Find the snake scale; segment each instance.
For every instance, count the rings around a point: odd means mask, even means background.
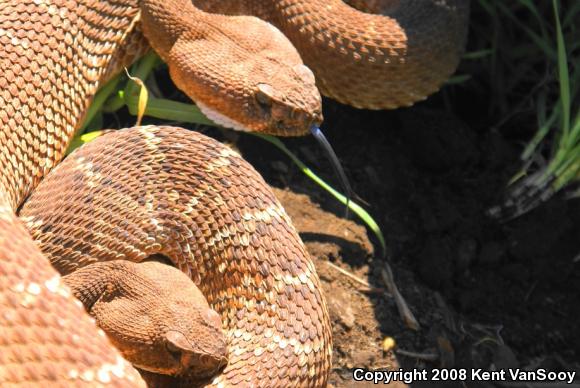
[[[224,126],[281,135],[301,135],[322,121],[320,91],[336,99],[360,107],[378,109],[409,105],[435,91],[456,66],[463,45],[468,13],[468,0],[389,0],[364,2],[369,11],[383,11],[387,17],[359,12],[338,0],[221,1],[159,0],[25,0],[0,1],[0,386],[143,386],[140,375],[121,357],[72,296],[47,258],[71,257],[84,264],[99,260],[140,260],[161,253],[192,278],[221,317],[228,344],[229,364],[210,384],[214,386],[325,386],[329,375],[332,349],[330,322],[315,268],[284,210],[260,176],[232,150],[202,135],[171,127],[146,127],[126,129],[101,137],[60,162],[99,85],[146,50],[146,40],[168,64],[172,79],[208,116]],[[227,14],[253,14],[274,24],[284,33],[255,17],[209,14],[200,9]],[[20,220],[16,215],[27,198]]]

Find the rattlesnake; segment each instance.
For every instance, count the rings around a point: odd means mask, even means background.
[[[211,118],[224,126],[284,135],[301,135],[322,120],[320,95],[315,86],[315,78],[294,47],[276,28],[255,18],[211,15],[199,11],[187,0],[84,0],[10,0],[0,3],[0,377],[0,384],[112,385],[116,386],[141,385],[138,375],[109,344],[72,297],[47,259],[47,255],[89,256],[100,259],[125,258],[140,260],[156,252],[168,256],[200,286],[212,307],[222,315],[229,346],[229,364],[213,385],[324,386],[328,377],[332,349],[330,323],[315,269],[288,217],[260,176],[232,150],[204,136],[169,127],[144,127],[115,132],[89,144],[65,160],[34,193],[22,213],[24,224],[14,213],[42,179],[60,161],[95,92],[117,70],[142,54],[146,46],[140,30],[169,66],[172,79]],[[357,13],[337,0],[292,0],[270,1],[223,1],[224,12],[252,12],[268,18],[289,36],[318,77],[316,83],[324,93],[358,107],[379,108],[407,105],[435,90],[457,63],[466,23],[467,0],[385,1],[394,10],[391,18]],[[379,81],[359,81],[358,74],[374,74],[383,66],[388,69]],[[35,245],[27,228],[48,253],[44,254]],[[414,81],[401,79],[407,66]],[[212,8],[221,2],[194,3]],[[395,89],[389,78],[405,86]],[[427,56],[418,54],[419,48],[427,48]],[[352,74],[354,63],[364,66]],[[384,97],[390,88],[394,97]]]

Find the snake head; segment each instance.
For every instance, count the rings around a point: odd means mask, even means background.
[[[306,135],[312,125],[319,125],[322,121],[322,102],[312,71],[304,65],[297,51],[287,38],[275,27],[256,18],[212,15],[218,28],[204,31],[205,39],[201,39],[186,30],[173,44],[169,52],[164,52],[164,48],[152,41],[153,46],[168,63],[171,77],[177,86],[193,100],[207,117],[219,125],[243,131],[249,131],[288,136]]]
[[[165,375],[210,377],[227,364],[227,347],[220,316],[210,308],[204,296],[194,283],[183,272],[169,265],[154,261],[135,263],[121,260],[98,264],[108,265],[106,268],[98,267],[89,275],[90,265],[66,276],[77,276],[78,282],[71,278],[67,279],[67,283],[74,289],[102,289],[95,294],[90,303],[83,302],[100,327],[125,358],[136,367],[146,371]],[[107,284],[102,287],[95,285],[95,281]]]
[[[254,102],[250,115],[258,117],[265,123],[256,130],[263,132],[272,132],[278,135],[283,135],[302,134],[303,128],[307,129],[321,124],[322,120],[321,106],[316,97],[311,98],[309,105],[312,109],[308,109],[295,102],[299,99],[305,100],[305,92],[297,89],[304,88],[308,85],[314,87],[314,76],[310,70],[306,66],[299,64],[292,69],[296,79],[294,82],[302,86],[291,88],[281,89],[274,86],[272,81],[258,83],[253,94]]]

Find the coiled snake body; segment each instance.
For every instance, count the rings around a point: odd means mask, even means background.
[[[204,136],[169,127],[133,128],[110,134],[82,148],[58,166],[33,194],[22,212],[24,223],[14,214],[39,183],[60,161],[97,88],[112,74],[144,51],[141,28],[151,45],[168,62],[173,80],[214,120],[234,128],[289,135],[300,135],[322,120],[320,98],[312,75],[293,46],[275,28],[254,18],[210,15],[198,10],[187,0],[117,0],[103,1],[41,0],[25,1],[8,0],[0,3],[0,386],[53,383],[62,386],[143,384],[138,375],[115,351],[72,297],[46,258],[73,257],[82,265],[95,260],[128,259],[138,261],[160,252],[197,282],[210,304],[221,314],[229,346],[229,365],[212,383],[217,386],[237,385],[274,386],[323,386],[327,382],[331,355],[330,323],[315,269],[284,211],[260,176],[233,151]],[[354,30],[347,26],[350,15],[363,16],[337,1],[289,1],[266,2],[254,1],[223,2],[224,12],[254,11],[258,16],[268,17],[293,40],[310,66],[323,65],[315,71],[322,91],[342,101],[374,109],[408,104],[433,91],[454,68],[462,43],[467,3],[462,1],[409,1],[412,10],[422,4],[436,14],[416,18],[406,12],[404,2],[386,1],[394,10],[391,19],[368,14]],[[405,91],[386,99],[383,85],[362,86],[348,71],[335,71],[326,79],[323,74],[338,61],[348,69],[353,62],[367,63],[369,69],[396,63],[397,72],[408,64],[417,80],[405,83]],[[414,42],[436,42],[425,57],[416,57]],[[393,25],[395,15],[404,15],[397,33],[380,26],[386,20]],[[428,37],[420,38],[418,25],[429,19]],[[345,84],[356,85],[355,98],[340,90]],[[220,1],[199,4],[215,10]],[[368,90],[376,89],[383,97],[369,97]],[[45,253],[34,244],[31,232]],[[419,83],[418,92],[408,89]],[[384,31],[388,37],[373,36]]]

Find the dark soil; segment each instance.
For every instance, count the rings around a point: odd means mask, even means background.
[[[481,126],[477,115],[464,121],[444,109],[441,96],[436,96],[428,102],[393,112],[376,112],[356,110],[326,100],[324,131],[340,157],[354,190],[380,225],[387,241],[388,255],[382,259],[377,241],[368,238],[364,225],[352,216],[347,221],[344,207],[302,174],[282,153],[255,137],[232,135],[242,153],[265,177],[270,184],[285,189],[276,191],[315,260],[325,290],[333,324],[334,356],[331,383],[337,387],[352,386],[352,368],[414,368],[454,367],[495,369],[521,367],[580,371],[580,332],[577,325],[580,313],[580,201],[554,199],[527,215],[503,224],[486,217],[486,210],[500,199],[508,180],[518,167],[518,156],[521,145],[517,139],[506,140],[501,133]],[[284,141],[296,154],[328,182],[336,182],[331,168],[312,138]],[[420,325],[420,330],[412,330],[405,325],[380,275],[387,261],[392,266],[396,284]],[[332,263],[370,284],[370,289],[337,270]],[[396,342],[395,350],[383,347],[385,338]],[[468,386],[494,386],[469,382]]]

